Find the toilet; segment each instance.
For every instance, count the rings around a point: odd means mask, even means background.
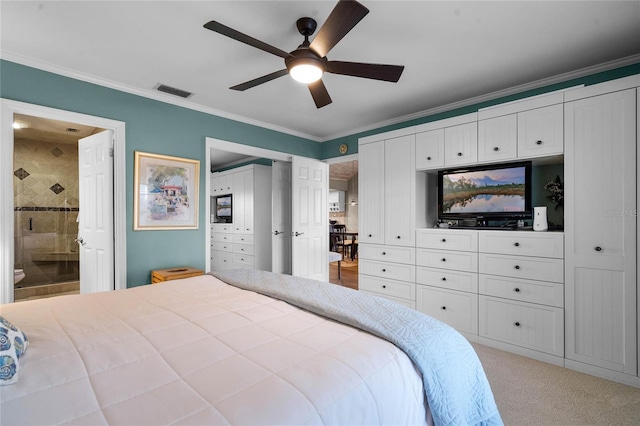
[[[25,274],[23,270],[24,269],[14,269],[14,284],[16,284],[25,278]]]

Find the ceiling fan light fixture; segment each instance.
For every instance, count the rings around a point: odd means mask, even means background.
[[[302,63],[294,66],[288,71],[293,79],[301,83],[308,84],[312,83],[320,79],[323,74],[323,70],[317,66],[313,64]]]

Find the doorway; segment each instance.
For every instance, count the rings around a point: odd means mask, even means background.
[[[0,206],[0,239],[2,250],[0,261],[1,282],[0,303],[14,302],[14,280],[16,265],[25,265],[26,256],[31,270],[44,281],[74,281],[76,256],[72,251],[71,240],[78,236],[74,226],[75,222],[72,191],[60,184],[56,182],[44,190],[58,195],[63,194],[61,206],[37,205],[41,198],[25,201],[32,192],[27,190],[15,196],[3,197]],[[2,194],[15,194],[14,181],[27,181],[29,172],[23,167],[14,168],[14,155],[16,140],[21,141],[14,134],[14,121],[30,124],[43,121],[51,126],[55,123],[68,125],[72,129],[83,126],[112,130],[114,145],[113,151],[114,187],[112,202],[115,215],[112,248],[114,254],[114,277],[111,289],[126,288],[125,167],[125,125],[121,122],[29,104],[1,99],[2,113],[0,175],[2,179]],[[25,257],[25,250],[38,242],[38,237],[33,235],[37,226],[46,231],[57,227],[62,233],[45,232],[42,243],[48,246],[34,259],[30,251]],[[71,148],[60,145],[54,147],[33,142],[36,149],[51,156],[70,156]],[[47,264],[46,268],[32,268],[34,261]],[[25,236],[32,237],[28,243],[24,241]],[[37,163],[32,162],[30,167],[38,167]],[[30,149],[22,144],[19,149]],[[34,207],[25,210],[20,207]],[[53,214],[48,217],[41,214]]]

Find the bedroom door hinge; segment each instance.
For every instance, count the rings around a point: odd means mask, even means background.
[[[109,155],[112,159],[114,156],[114,148],[110,148],[109,151]]]

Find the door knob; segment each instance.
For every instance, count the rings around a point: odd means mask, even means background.
[[[304,233],[305,232],[300,232],[300,233],[296,231],[294,235],[297,236],[303,235]]]
[[[86,243],[84,241],[82,237],[80,237],[75,239],[75,242],[83,246],[85,246]]]
[[[276,236],[282,233],[282,232],[275,230],[274,232],[274,236],[275,234]]]

